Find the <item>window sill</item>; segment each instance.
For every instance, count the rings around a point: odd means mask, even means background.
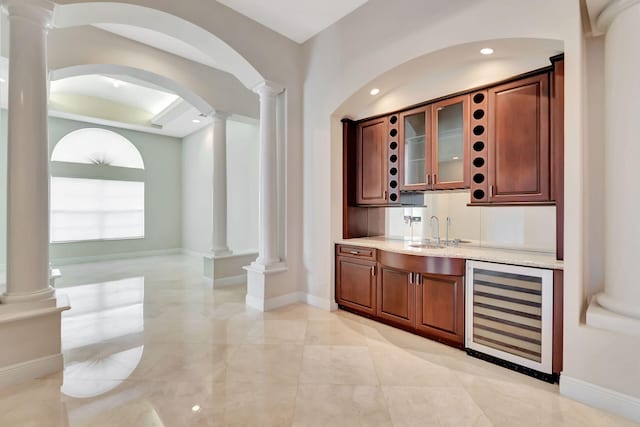
[[[117,241],[140,240],[142,240],[146,237],[144,236],[140,236],[136,237],[124,237],[120,238],[100,239],[93,239],[79,240],[57,241],[53,241],[49,244],[57,244],[80,243],[102,242]]]

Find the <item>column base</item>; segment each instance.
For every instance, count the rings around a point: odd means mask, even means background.
[[[636,319],[640,321],[640,305],[634,302],[630,303],[627,301],[612,297],[605,292],[601,292],[594,297],[597,301],[599,305],[608,310],[619,314],[625,316]]]
[[[267,274],[271,274],[276,273],[283,272],[288,270],[288,268],[284,262],[279,262],[275,263],[265,264],[257,260],[247,266],[243,267],[246,271],[251,272],[255,272]]]
[[[257,258],[257,253],[253,252],[248,253],[232,254],[224,256],[217,256],[213,255],[204,256],[203,261],[203,273],[205,278],[212,281],[214,289],[230,286],[239,285],[246,283],[246,274],[243,267]]]
[[[36,292],[24,293],[10,293],[8,292],[0,296],[0,304],[21,303],[51,299],[55,294],[55,290],[50,284],[47,287],[41,290]],[[55,281],[55,277],[51,279]]]
[[[282,274],[288,271],[286,264],[281,263],[265,265],[255,261],[251,265],[243,267],[247,272],[247,294],[245,300],[246,305],[252,308],[262,311],[268,311],[280,307],[292,304],[299,301],[299,296],[298,292],[293,292],[288,294],[272,296],[268,293],[278,289],[278,284],[283,282],[281,280]]]
[[[632,336],[640,337],[640,319],[621,314],[604,307],[599,303],[602,294],[598,294],[592,298],[586,313],[586,321],[587,325],[597,328]]]
[[[61,313],[70,308],[66,295],[59,295],[48,300],[18,304],[0,305],[0,340],[3,344],[2,356],[0,360],[0,387],[23,382],[56,373],[63,369],[63,358],[61,352]]]

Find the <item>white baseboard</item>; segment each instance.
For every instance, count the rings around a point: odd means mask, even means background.
[[[281,307],[296,303],[304,303],[325,311],[334,311],[338,309],[337,304],[331,302],[330,300],[311,295],[303,292],[295,292],[277,297],[271,298],[264,300],[259,299],[250,295],[246,295],[245,304],[251,307],[263,311],[269,311]]]
[[[560,378],[560,393],[563,395],[591,406],[596,407],[635,421],[640,423],[640,399],[630,396],[590,383],[575,378],[569,377],[563,374]]]
[[[302,292],[299,292],[299,301],[326,311],[335,311],[338,307],[336,303],[331,301],[331,300],[319,297]]]
[[[213,288],[215,289],[232,286],[241,285],[246,283],[247,279],[246,275],[236,275],[238,276],[233,276],[215,279],[213,283]]]
[[[182,247],[181,252],[184,255],[200,258],[202,258],[206,256],[210,256],[210,253],[202,252],[195,251],[183,248]]]
[[[8,366],[0,369],[0,387],[4,387],[15,384],[39,378],[62,371],[63,367],[63,355],[60,353]]]
[[[56,266],[86,263],[124,259],[170,255],[182,254],[182,249],[178,248],[168,249],[144,251],[132,252],[126,252],[93,256],[80,257],[58,258],[51,260],[52,265]]]

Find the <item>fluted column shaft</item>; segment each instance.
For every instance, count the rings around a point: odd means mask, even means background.
[[[213,190],[213,205],[212,252],[214,256],[227,255],[231,253],[228,247],[227,234],[227,156],[226,152],[227,138],[227,119],[229,114],[220,112],[216,112],[213,117]]]
[[[54,4],[47,0],[6,0],[4,4],[9,14],[10,28],[9,89],[8,112],[7,223],[7,290],[1,299],[4,303],[44,299],[53,296],[54,290],[49,284],[49,169],[47,109],[47,32],[51,21]]]
[[[255,263],[265,267],[281,262],[278,254],[277,199],[277,125],[276,102],[277,96],[283,89],[276,85],[266,82],[261,84],[254,89],[260,98],[259,169],[260,182],[259,189],[259,255]]]

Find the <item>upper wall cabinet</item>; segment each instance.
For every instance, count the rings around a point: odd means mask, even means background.
[[[408,205],[413,199],[409,192],[456,189],[470,189],[470,205],[555,205],[562,196],[563,98],[556,95],[562,91],[561,57],[553,60],[555,65],[464,93],[442,98],[383,117],[356,122],[348,121],[346,147],[349,160],[345,170],[355,174],[348,182],[357,182],[347,194],[360,207],[388,206],[400,203],[401,195]],[[367,223],[380,223],[367,212]]]
[[[469,179],[468,156],[468,131],[469,103],[467,94],[404,112],[400,114],[400,155],[403,172],[401,176],[401,191],[413,191],[464,188],[468,186]]]
[[[404,191],[417,191],[431,189],[432,184],[431,179],[431,106],[426,106],[404,112],[400,114],[400,159],[402,168],[402,172],[400,178],[400,188]]]
[[[550,139],[549,116],[549,77],[547,73],[488,89],[489,157],[489,203],[514,202],[550,202]]]
[[[357,126],[357,190],[356,195],[358,204],[382,204],[386,203],[387,197],[387,162],[386,158],[387,122],[387,118],[380,118],[361,123]]]
[[[434,189],[450,189],[465,188],[469,186],[469,95],[463,95],[436,103],[432,105],[432,142],[432,180]]]
[[[400,171],[397,139],[398,135],[398,115],[375,119],[357,124],[356,166],[357,170],[356,182],[357,180],[356,202],[360,205],[385,205],[399,203],[399,186],[398,175]]]

